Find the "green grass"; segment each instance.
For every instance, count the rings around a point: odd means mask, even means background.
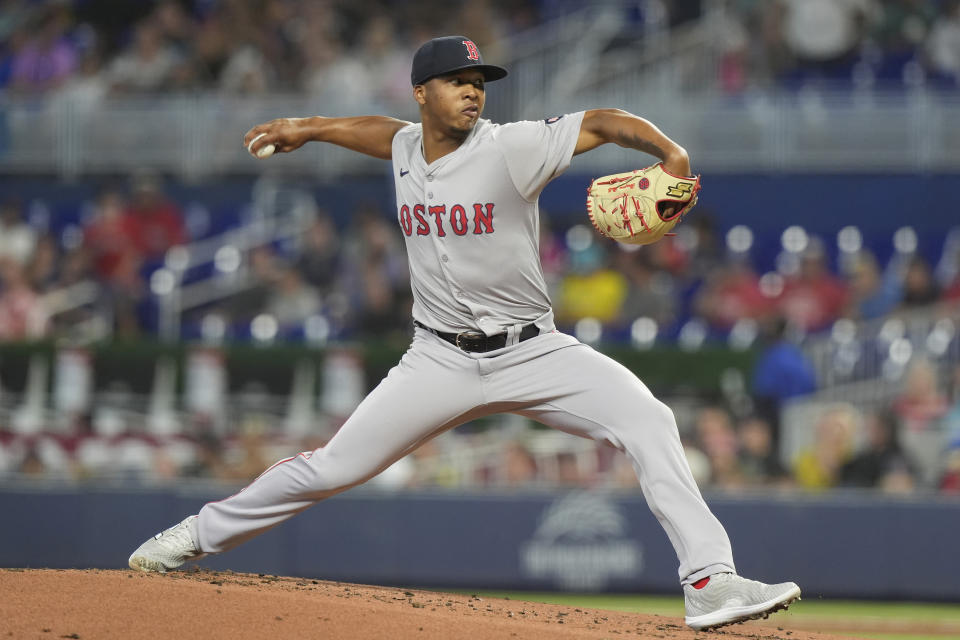
[[[828,600],[809,597],[796,603],[786,612],[776,614],[788,627],[791,621],[802,622],[805,629],[816,630],[819,622],[823,625],[823,632],[839,635],[852,635],[873,640],[945,640],[949,638],[960,638],[960,605],[929,603]],[[683,616],[683,596],[659,596],[616,594],[589,594],[510,592],[481,592],[484,597],[548,603],[591,608],[679,617]],[[908,625],[912,620],[925,624],[933,621],[949,624],[949,629],[940,634],[925,634],[849,631],[843,631],[844,624],[860,625],[865,623],[888,624]]]

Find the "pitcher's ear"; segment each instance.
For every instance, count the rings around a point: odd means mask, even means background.
[[[420,105],[424,105],[426,101],[425,94],[425,85],[421,84],[413,86],[413,94],[414,98]]]

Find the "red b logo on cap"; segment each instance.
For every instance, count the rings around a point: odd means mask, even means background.
[[[468,56],[467,54],[468,59],[473,60],[479,60],[479,53],[478,49],[474,43],[470,40],[466,40],[461,43],[467,48]]]

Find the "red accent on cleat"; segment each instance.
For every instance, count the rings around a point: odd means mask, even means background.
[[[710,579],[708,576],[699,580],[692,584],[693,587],[698,590],[702,589],[708,584]]]

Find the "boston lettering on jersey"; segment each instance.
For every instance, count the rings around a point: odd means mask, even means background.
[[[455,204],[448,208],[446,204],[426,206],[422,204],[415,204],[412,208],[405,204],[400,207],[398,217],[403,231],[407,236],[418,235],[423,236],[430,235],[431,231],[439,237],[445,237],[448,230],[455,235],[462,236],[470,233],[478,235],[494,232],[494,203],[474,203],[472,207],[472,217],[463,205]]]

